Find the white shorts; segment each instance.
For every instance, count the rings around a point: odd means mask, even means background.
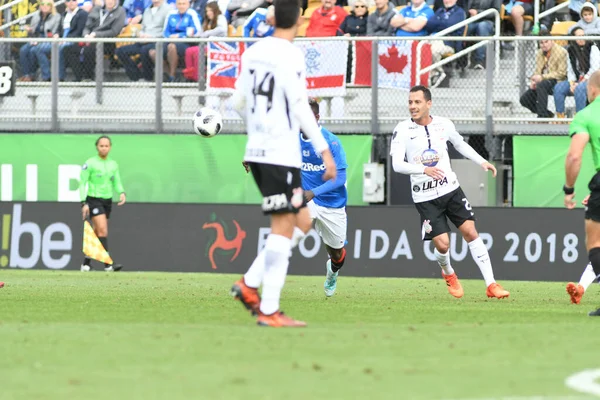
[[[345,208],[328,208],[320,206],[314,203],[314,201],[307,202],[307,205],[312,219],[316,220],[315,223],[315,229],[326,245],[334,249],[340,249],[345,246],[347,229],[347,216]]]

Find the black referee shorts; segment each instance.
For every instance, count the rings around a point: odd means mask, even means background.
[[[92,218],[100,215],[105,214],[107,219],[109,220],[112,209],[112,199],[106,199],[87,196],[86,201],[88,205],[90,210],[90,215]]]
[[[588,188],[590,191],[590,197],[587,205],[585,208],[585,219],[588,220],[588,219],[596,222],[600,222],[600,172],[597,172],[592,178],[588,184]]]

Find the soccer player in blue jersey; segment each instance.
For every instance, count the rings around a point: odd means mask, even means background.
[[[302,165],[301,169],[302,185],[312,219],[315,220],[315,228],[326,246],[329,258],[326,264],[327,275],[324,285],[324,290],[327,297],[333,296],[337,285],[338,272],[343,266],[346,256],[345,248],[347,227],[347,216],[345,208],[347,202],[346,177],[347,162],[345,152],[339,139],[325,128],[321,127],[322,135],[328,143],[337,167],[337,178],[323,182],[323,175],[325,171],[325,166],[320,156],[314,150],[309,139],[301,132],[300,139],[302,151]],[[319,119],[319,105],[317,101],[309,98],[309,104],[318,123]]]

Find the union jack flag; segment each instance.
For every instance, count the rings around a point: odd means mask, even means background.
[[[236,81],[240,72],[241,62],[241,58],[245,48],[245,43],[241,42],[210,42],[208,54],[208,76],[207,85],[209,89],[234,89]]]

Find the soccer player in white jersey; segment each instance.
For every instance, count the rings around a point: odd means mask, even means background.
[[[423,86],[415,86],[409,92],[409,110],[411,118],[399,123],[394,130],[390,153],[394,171],[411,175],[412,197],[421,218],[423,240],[432,240],[435,248],[434,253],[440,266],[450,294],[457,298],[464,296],[463,289],[451,264],[449,250],[449,228],[448,219],[457,227],[468,244],[472,257],[482,273],[487,288],[486,295],[491,298],[505,298],[509,296],[509,292],[505,290],[495,281],[490,258],[486,247],[475,227],[473,210],[458,182],[456,174],[452,171],[446,142],[451,142],[457,151],[487,171],[491,170],[495,178],[496,169],[465,142],[450,120],[442,117],[429,115],[432,103],[430,90]]]
[[[310,229],[311,220],[302,189],[301,172],[302,156],[298,136],[301,129],[312,141],[313,148],[321,155],[326,170],[323,180],[336,179],[336,164],[308,104],[304,55],[300,49],[292,44],[300,23],[300,6],[298,0],[275,0],[275,31],[273,36],[261,40],[248,49],[242,56],[242,67],[233,98],[235,108],[245,120],[248,136],[244,160],[249,166],[258,187],[263,197],[262,211],[271,217],[271,231],[263,248],[245,275],[233,285],[231,292],[254,315],[258,315],[257,322],[260,326],[283,327],[307,326],[305,322],[294,320],[280,311],[280,295],[286,278],[291,250]],[[262,283],[262,299],[257,293]]]

